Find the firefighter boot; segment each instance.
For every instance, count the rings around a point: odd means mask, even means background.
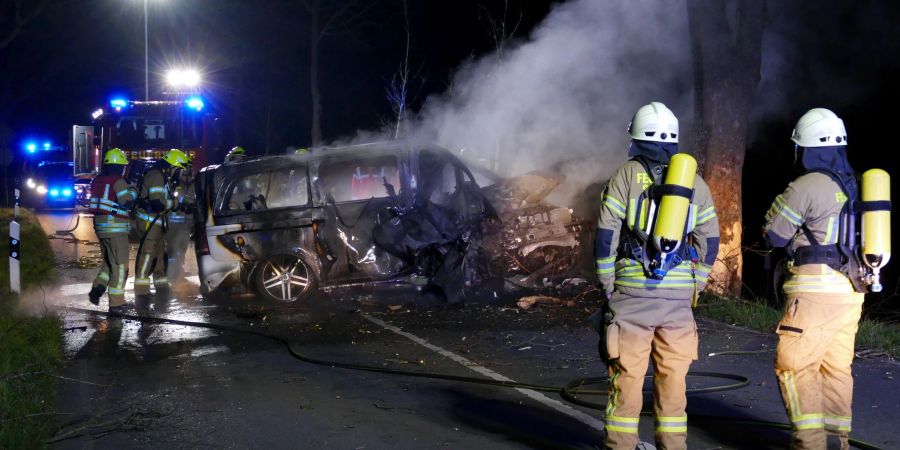
[[[95,284],[91,290],[88,294],[89,300],[93,305],[99,305],[100,299],[106,290],[106,286],[99,284]]]

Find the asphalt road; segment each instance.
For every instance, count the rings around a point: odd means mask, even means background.
[[[260,337],[181,326],[148,324],[85,314],[72,308],[91,308],[85,297],[96,270],[69,263],[60,272],[58,287],[29,295],[25,309],[53,308],[64,318],[66,365],[59,395],[55,448],[342,448],[365,449],[440,448],[598,448],[602,440],[602,412],[566,404],[556,394],[348,370],[303,363],[291,357],[280,344]],[[486,297],[452,309],[408,291],[344,291],[296,305],[262,305],[251,295],[234,293],[210,299],[197,295],[197,278],[189,278],[168,297],[157,299],[146,314],[271,332],[288,339],[307,356],[395,369],[425,371],[553,385],[606,373],[596,354],[596,335],[583,322],[595,305],[585,301],[573,307],[540,307],[526,312],[515,307],[514,299]],[[701,356],[692,369],[740,374],[751,378],[748,388],[689,397],[690,449],[750,449],[787,448],[788,432],[731,422],[726,419],[786,422],[772,368],[775,336],[700,320]],[[895,380],[900,364],[883,357],[856,360],[853,371],[857,382],[853,436],[886,449],[900,447],[895,425],[900,411],[900,393]],[[52,244],[61,262],[74,261],[95,251],[89,220],[82,220],[73,240],[55,239]],[[49,233],[59,229],[71,216],[57,213],[39,216]],[[641,437],[652,442],[653,418],[641,419]],[[724,383],[714,379],[691,378],[690,385],[700,387]]]

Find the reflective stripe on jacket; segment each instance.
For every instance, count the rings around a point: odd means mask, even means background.
[[[639,161],[628,161],[618,169],[609,181],[602,195],[597,234],[596,251],[598,278],[606,291],[611,292],[614,288],[626,295],[643,296],[651,289],[654,296],[675,299],[688,299],[692,298],[696,277],[697,288],[702,290],[706,284],[718,250],[719,240],[719,229],[718,220],[708,186],[698,174],[695,179],[694,191],[685,228],[690,241],[681,245],[692,245],[699,256],[698,262],[685,261],[670,270],[662,280],[650,279],[645,276],[643,264],[631,255],[619,255],[617,251],[624,232],[638,228],[647,230],[647,215],[649,200],[643,200],[644,205],[638,205],[639,197],[653,182],[653,178]]]
[[[817,172],[810,172],[799,177],[788,185],[785,192],[777,196],[765,217],[766,221],[765,232],[767,240],[774,247],[787,247],[790,255],[797,249],[811,244],[803,230],[804,226],[822,246],[837,243],[838,237],[840,213],[847,199],[841,187],[828,175]],[[854,292],[848,277],[824,264],[807,264],[790,268],[784,286],[784,293],[789,294],[803,292],[836,293],[850,293]]]
[[[107,215],[126,220],[128,219],[128,211],[124,208],[123,204],[132,201],[136,198],[136,191],[121,176],[111,175],[95,177],[90,186],[91,197],[89,203],[89,211],[95,215],[95,217]]]

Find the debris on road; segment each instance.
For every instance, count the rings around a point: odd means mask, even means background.
[[[528,310],[534,306],[540,304],[558,305],[570,307],[574,306],[575,304],[574,300],[562,300],[558,298],[542,295],[537,295],[535,296],[529,296],[521,298],[517,303],[518,307],[524,310]]]

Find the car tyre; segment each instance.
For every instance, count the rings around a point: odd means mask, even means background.
[[[311,266],[297,256],[285,254],[274,256],[261,262],[254,272],[257,292],[267,300],[279,303],[286,303],[295,302],[310,297],[316,290],[316,278]]]

